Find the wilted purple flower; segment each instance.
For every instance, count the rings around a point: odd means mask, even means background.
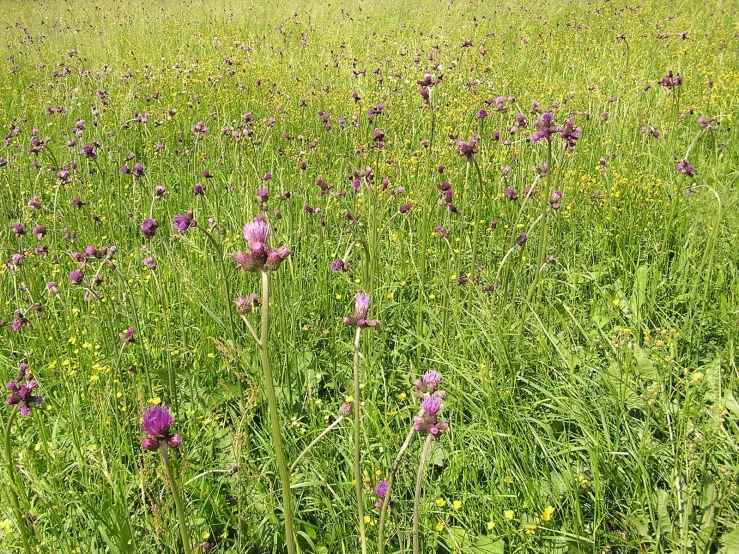
[[[345,401],[341,405],[338,412],[340,416],[344,417],[348,417],[352,414],[353,406],[352,402]]]
[[[340,259],[335,259],[337,260],[332,261],[330,267],[331,271],[335,273],[340,272],[344,272],[348,271],[349,267],[344,261]]]
[[[399,209],[399,213],[404,214],[410,211],[411,209],[411,205],[406,203],[406,204],[401,205]]]
[[[517,239],[516,242],[517,245],[522,246],[527,242],[528,236],[526,233],[521,233]]]
[[[473,155],[479,152],[479,150],[476,145],[478,138],[476,134],[472,134],[468,142],[465,142],[459,139],[456,143],[459,149],[459,155],[467,158],[468,162],[472,160]]]
[[[558,189],[553,191],[548,201],[549,205],[555,210],[558,210],[560,207],[560,201],[562,197],[562,192]]]
[[[44,399],[40,396],[33,395],[33,390],[38,386],[38,382],[34,379],[33,374],[27,371],[27,365],[23,362],[19,367],[18,377],[6,384],[10,393],[5,401],[9,405],[20,405],[20,415],[25,416],[29,414],[31,406],[41,404]]]
[[[371,299],[369,295],[359,292],[355,297],[355,311],[353,317],[344,317],[342,322],[346,325],[363,328],[368,327],[376,327],[379,323],[375,320],[368,320],[367,317]]]
[[[252,294],[245,297],[240,297],[235,300],[236,307],[236,311],[240,314],[248,314],[256,307],[262,306],[258,294]]]
[[[155,219],[148,218],[141,224],[140,229],[141,233],[147,238],[151,238],[155,236],[158,228],[158,221]]]
[[[124,345],[135,344],[136,341],[134,337],[135,333],[135,329],[132,327],[130,327],[125,330],[118,335],[124,343]]]
[[[577,141],[580,137],[580,135],[582,128],[580,127],[574,128],[574,122],[571,118],[567,120],[565,126],[561,130],[561,136],[567,143],[567,147],[571,150],[573,150]]]
[[[505,196],[509,199],[507,200],[513,201],[518,199],[518,195],[516,190],[511,187],[507,187],[504,192]]]
[[[689,177],[694,177],[695,173],[695,169],[694,166],[690,165],[687,159],[684,159],[679,162],[676,167],[677,171]]]
[[[73,198],[71,202],[74,207],[78,209],[80,209],[88,203],[77,198]]]
[[[182,443],[182,436],[177,434],[171,434],[170,429],[174,422],[174,418],[169,410],[167,406],[151,406],[142,414],[141,430],[151,438],[146,438],[141,441],[142,448],[149,450],[157,450],[162,443],[166,443],[169,447],[176,448]]]

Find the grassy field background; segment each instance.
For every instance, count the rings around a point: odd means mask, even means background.
[[[283,552],[285,538],[259,356],[231,301],[260,290],[256,276],[235,270],[234,253],[245,248],[240,228],[259,214],[269,219],[275,244],[287,244],[293,252],[272,279],[270,345],[287,458],[292,461],[332,420],[352,389],[352,331],[343,324],[360,290],[372,295],[370,313],[381,325],[362,334],[361,358],[362,467],[369,552],[378,551],[374,485],[386,475],[418,409],[412,382],[432,368],[442,373],[448,431],[433,443],[419,511],[423,553],[739,553],[739,507],[738,232],[739,6],[730,1],[450,2],[372,0],[356,2],[82,1],[0,2],[0,245],[0,377],[9,382],[24,362],[34,374],[43,403],[25,417],[11,418],[11,405],[0,408],[1,427],[11,422],[2,468],[17,467],[16,485],[0,471],[0,552],[23,552],[10,492],[16,491],[33,551],[55,553],[180,553],[176,512],[158,456],[140,449],[140,415],[148,404],[170,405],[185,442],[171,454],[196,552]],[[303,552],[359,553],[352,467],[353,435],[349,417],[307,454],[291,478],[298,542]],[[415,438],[397,473],[387,552],[411,552],[411,514],[422,439]],[[572,117],[581,137],[570,151],[561,138],[531,142],[537,120],[549,109],[559,126]],[[181,235],[172,227],[173,217],[191,210],[198,226]],[[443,75],[425,104],[416,82]],[[480,137],[470,162],[458,149],[473,133]],[[148,217],[159,222],[154,236],[145,238],[139,228]],[[345,273],[329,267],[352,246]],[[451,210],[439,188],[446,180],[454,191]],[[80,285],[69,280],[77,268],[85,273]],[[132,326],[135,343],[118,336]],[[547,201],[559,189],[558,210]],[[550,164],[545,178],[532,169]]]

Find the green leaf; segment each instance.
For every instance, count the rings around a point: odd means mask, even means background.
[[[505,543],[503,539],[495,539],[492,537],[487,535],[483,535],[478,537],[470,547],[470,552],[473,554],[505,554]]]
[[[719,544],[723,547],[718,551],[718,554],[735,554],[739,552],[739,527],[732,531],[723,535],[719,540]]]
[[[669,501],[669,492],[658,488],[656,495],[656,499],[658,519],[658,531],[660,535],[667,535],[672,533],[673,525],[667,508]]]

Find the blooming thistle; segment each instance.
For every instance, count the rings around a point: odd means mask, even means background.
[[[695,169],[693,165],[690,165],[687,159],[684,159],[679,162],[676,167],[676,170],[680,173],[684,174],[688,177],[694,177],[695,173]]]
[[[194,216],[192,211],[188,211],[183,215],[176,215],[173,220],[173,228],[181,234],[184,234],[189,228],[197,226],[197,222],[194,220]]]
[[[446,392],[438,389],[440,383],[442,378],[441,374],[435,371],[427,371],[420,380],[416,380],[415,385],[417,389],[413,393],[415,397],[420,399],[420,403],[421,413],[413,418],[414,423],[413,428],[415,432],[428,432],[433,436],[438,438],[441,434],[449,428],[449,423],[438,421],[438,415],[442,408],[443,404],[443,400],[446,396]]]
[[[243,229],[243,236],[249,246],[249,251],[239,251],[233,257],[241,270],[253,272],[274,271],[278,269],[280,265],[292,253],[285,244],[273,250],[269,247],[268,242],[270,228],[264,217],[258,216],[251,222],[245,225]]]
[[[77,285],[81,284],[84,277],[84,272],[80,269],[75,269],[70,273],[69,278],[71,283]]]
[[[472,159],[473,155],[479,152],[479,150],[476,145],[478,138],[476,134],[472,134],[468,142],[465,142],[461,140],[457,140],[456,144],[459,149],[459,155],[466,157],[469,163]]]
[[[140,229],[141,233],[147,238],[153,238],[156,234],[158,227],[158,222],[156,219],[148,218],[141,224]]]
[[[554,135],[561,132],[561,130],[553,120],[551,111],[542,114],[541,118],[534,123],[537,129],[532,135],[530,140],[533,142],[537,142],[542,139],[551,142],[553,134]]]
[[[40,396],[33,395],[33,390],[38,386],[38,382],[34,379],[33,374],[27,371],[28,365],[22,362],[19,367],[18,376],[6,385],[10,392],[6,400],[7,405],[20,405],[20,415],[25,416],[29,414],[31,406],[41,404],[44,399]]]
[[[389,488],[389,484],[388,481],[383,479],[383,480],[378,481],[374,488],[374,491],[377,495],[379,499],[374,505],[376,509],[381,509]],[[390,501],[389,507],[393,507],[395,503]]]
[[[364,328],[369,327],[375,327],[379,324],[377,320],[368,320],[367,317],[371,299],[369,295],[359,292],[355,297],[355,311],[353,316],[343,318],[343,323],[348,326]]]
[[[562,197],[562,193],[560,189],[555,189],[552,193],[547,203],[555,210],[559,210],[560,206],[560,201]]]
[[[161,444],[166,444],[172,448],[176,448],[182,443],[183,439],[182,435],[170,433],[170,429],[174,422],[174,418],[167,406],[149,406],[142,416],[141,430],[149,436],[141,440],[141,445],[143,449],[153,451],[158,450]]]
[[[561,130],[561,135],[562,139],[566,141],[568,150],[574,150],[577,141],[580,137],[580,134],[583,128],[579,127],[575,128],[573,119],[569,118]]]

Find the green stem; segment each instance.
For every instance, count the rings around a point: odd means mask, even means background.
[[[273,375],[270,366],[268,345],[269,317],[269,274],[264,270],[261,274],[262,282],[262,298],[260,340],[258,345],[264,375],[265,389],[267,396],[272,438],[276,460],[281,481],[283,510],[285,530],[285,542],[289,554],[297,554],[293,524],[293,517],[290,486],[290,474],[285,458]]]
[[[24,517],[21,510],[17,491],[19,490],[16,471],[11,449],[11,426],[18,413],[18,408],[16,404],[13,408],[5,428],[4,439],[5,454],[7,466],[7,470],[11,485],[9,489],[9,494],[20,533],[24,548],[25,554],[32,554],[32,550],[29,542]]]
[[[360,370],[359,363],[361,327],[357,327],[355,336],[354,347],[354,363],[353,361],[354,375],[353,383],[354,391],[354,473],[355,489],[357,500],[357,509],[359,520],[359,536],[362,553],[366,554],[367,550],[364,516],[361,465],[361,412],[360,389]]]
[[[162,460],[170,485],[171,490],[174,500],[180,528],[180,534],[185,554],[191,554],[192,550],[190,544],[190,539],[187,527],[183,503],[177,486],[169,457],[167,442],[161,442],[159,449]]]
[[[215,250],[218,258],[219,264],[223,279],[225,292],[226,296],[227,306],[231,336],[234,346],[236,345],[236,330],[233,318],[232,301],[227,273],[223,257],[223,252],[220,246],[208,231],[200,227],[196,227],[204,233],[208,240]]]
[[[387,481],[388,485],[381,509],[378,527],[378,548],[379,554],[385,554],[385,523],[390,502],[390,498],[392,487],[394,483],[394,479],[400,465],[401,461],[409,447],[412,440],[416,432],[413,426],[412,426],[394,461],[388,476]]]
[[[290,466],[290,473],[292,473],[298,466],[300,462],[320,440],[322,440],[328,433],[339,425],[344,418],[344,416],[339,415],[335,421],[325,429],[315,438],[308,445],[298,456]]]
[[[425,468],[431,444],[435,436],[429,433],[423,447],[417,477],[414,499],[413,520],[412,524],[413,544],[413,554],[419,554],[420,550],[419,541],[420,505]]]

